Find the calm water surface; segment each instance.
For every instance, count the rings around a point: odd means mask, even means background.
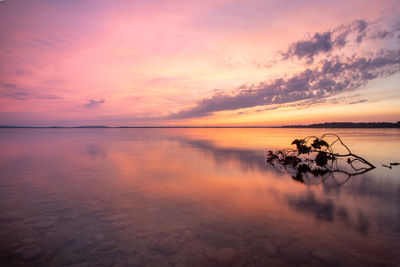
[[[264,162],[264,150],[290,147],[291,140],[309,135],[320,135],[328,130],[292,129],[0,129],[0,266],[245,266],[400,266],[400,166],[389,169],[380,166],[400,159],[400,130],[340,129],[334,130],[353,151],[375,164],[377,168],[365,174],[353,177],[343,185],[333,179],[307,186]]]

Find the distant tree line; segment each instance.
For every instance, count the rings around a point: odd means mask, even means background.
[[[400,121],[396,122],[398,123],[384,122],[362,122],[358,123],[348,122],[328,122],[315,124],[305,125],[295,125],[283,126],[283,128],[400,128]]]

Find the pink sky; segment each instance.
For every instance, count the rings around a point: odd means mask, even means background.
[[[334,121],[399,121],[400,74],[400,1],[355,1],[268,1],[264,0],[244,1],[233,0],[189,1],[68,0],[5,0],[0,3],[0,125],[64,126],[85,125],[133,126],[156,125],[277,125]]]

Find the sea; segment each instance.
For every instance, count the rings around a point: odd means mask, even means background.
[[[324,129],[276,128],[18,128],[0,129],[0,266],[223,266],[400,266],[400,166],[390,164],[400,161],[400,129]],[[266,152],[295,147],[291,144],[294,139],[322,135],[326,133],[336,133],[353,153],[371,162],[376,168],[357,175],[334,173],[319,175],[308,174],[302,180],[290,169],[268,163],[265,158]]]

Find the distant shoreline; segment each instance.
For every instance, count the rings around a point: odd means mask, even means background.
[[[396,122],[398,123],[384,122],[364,122],[360,123],[346,122],[330,122],[314,124],[306,125],[296,125],[282,126],[282,128],[400,128],[400,121]]]
[[[1,125],[0,128],[6,129],[9,128],[35,128],[42,129],[40,128],[49,129],[65,129],[67,128],[78,129],[109,128],[113,129],[118,128],[122,129],[125,128],[176,128],[400,128],[400,120],[396,123],[388,122],[364,122],[360,123],[346,122],[328,122],[315,124],[303,125],[297,125],[275,126],[100,126],[61,126],[15,126]]]

